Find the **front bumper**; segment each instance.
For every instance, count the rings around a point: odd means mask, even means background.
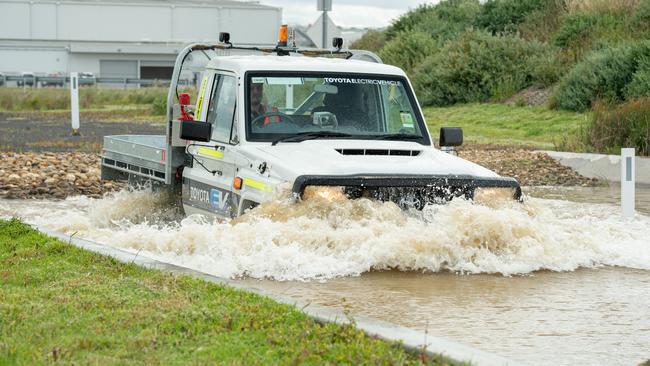
[[[362,175],[340,176],[304,175],[296,178],[293,187],[293,192],[300,197],[307,186],[342,186],[347,197],[352,199],[365,197],[377,199],[383,201],[392,201],[403,207],[410,207],[420,209],[427,204],[438,204],[447,202],[456,197],[462,197],[466,199],[473,199],[476,188],[499,188],[512,189],[512,199],[521,200],[522,193],[519,183],[514,178],[498,177],[494,178],[463,175]]]

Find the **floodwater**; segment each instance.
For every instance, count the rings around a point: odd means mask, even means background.
[[[197,216],[181,218],[176,209],[169,209],[164,196],[143,192],[122,192],[100,200],[78,197],[62,201],[0,201],[0,217],[17,216],[29,222],[115,246],[219,276],[230,277],[307,302],[352,309],[352,314],[363,314],[419,329],[529,364],[592,364],[635,365],[650,358],[650,189],[638,188],[637,215],[633,220],[620,217],[616,188],[531,188],[524,205],[501,200],[480,205],[458,200],[448,205],[427,207],[423,212],[404,213],[392,204],[318,196],[295,205],[281,198],[260,207],[241,219],[226,222],[213,222]]]

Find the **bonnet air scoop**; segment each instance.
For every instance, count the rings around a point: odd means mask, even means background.
[[[422,152],[418,150],[390,149],[336,149],[337,152],[342,155],[354,155],[358,156],[360,155],[399,156],[417,156]]]

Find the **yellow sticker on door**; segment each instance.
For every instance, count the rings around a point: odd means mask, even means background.
[[[224,157],[224,153],[221,151],[213,149],[215,148],[205,147],[199,147],[198,150],[198,154],[201,155],[214,158],[221,159]]]
[[[262,182],[248,178],[244,178],[244,185],[252,188],[267,192],[272,192],[273,190],[274,189],[270,186]]]
[[[202,81],[199,93],[197,103],[195,115],[195,119],[199,120],[201,116],[201,110],[203,102],[203,98],[207,85],[209,77],[205,75]]]

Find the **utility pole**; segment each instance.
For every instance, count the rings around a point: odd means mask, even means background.
[[[326,48],[328,44],[328,26],[329,22],[328,17],[328,11],[332,11],[332,0],[317,0],[317,10],[323,12],[322,17],[322,48]]]

